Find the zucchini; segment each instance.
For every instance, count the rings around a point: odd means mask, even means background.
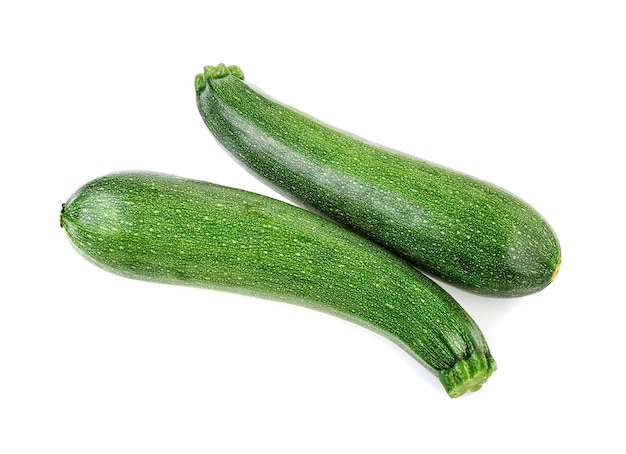
[[[448,293],[405,261],[361,236],[309,211],[269,197],[233,188],[161,174],[142,172],[121,172],[97,178],[77,190],[63,206],[60,216],[61,225],[80,254],[99,267],[127,278],[170,284],[186,285],[239,293],[302,305],[347,319],[373,330],[396,342],[438,377],[449,395],[455,397],[480,388],[496,367],[482,333],[470,317]]]
[[[396,253],[430,275],[468,291],[493,297],[518,297],[536,292],[546,287],[556,276],[561,260],[560,242],[546,220],[531,206],[512,194],[487,182],[436,164],[374,144],[321,122],[277,101],[245,82],[240,67],[219,65],[206,67],[195,79],[197,106],[205,124],[223,147],[245,167],[287,197],[352,229]]]

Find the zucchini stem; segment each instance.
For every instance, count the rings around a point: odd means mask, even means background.
[[[476,351],[471,354],[469,358],[459,361],[450,368],[439,371],[439,378],[449,396],[453,398],[459,397],[469,391],[473,392],[479,390],[497,367],[494,359],[482,352]]]
[[[244,81],[244,75],[242,69],[235,65],[231,65],[227,66],[221,62],[220,64],[213,66],[205,66],[202,73],[195,76],[195,88],[197,93],[201,92],[206,88],[208,79],[218,79],[226,77],[230,75]]]

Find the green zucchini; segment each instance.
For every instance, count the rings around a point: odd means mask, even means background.
[[[221,65],[208,67],[195,78],[197,106],[204,121],[217,140],[246,168],[291,199],[352,229],[400,255],[428,274],[468,291],[483,295],[499,297],[517,297],[540,291],[555,279],[561,260],[560,244],[551,227],[537,211],[516,196],[494,185],[448,168],[374,144],[321,122],[277,101],[245,82],[241,68]]]
[[[61,225],[80,254],[101,268],[129,278],[162,283],[194,286],[244,294],[302,305],[341,317],[373,330],[396,342],[438,377],[449,395],[455,397],[479,389],[496,367],[484,338],[476,324],[448,293],[401,258],[361,236],[309,211],[269,197],[233,188],[161,174],[141,172],[123,172],[97,178],[77,190],[63,206],[60,217]]]

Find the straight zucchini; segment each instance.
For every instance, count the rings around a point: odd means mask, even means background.
[[[244,294],[302,305],[347,319],[377,332],[396,342],[438,377],[449,395],[455,397],[480,388],[496,367],[482,333],[470,317],[447,292],[396,255],[356,234],[311,212],[275,199],[242,190],[167,175],[142,172],[124,172],[104,176],[89,182],[74,193],[62,208],[60,221],[71,242],[84,257],[101,268],[128,278],[163,283],[194,286]]]
[[[286,196],[354,230],[391,250],[430,275],[471,292],[494,297],[518,297],[540,291],[555,279],[561,260],[560,244],[553,230],[538,212],[519,198],[494,185],[448,168],[374,144],[321,122],[273,99],[245,82],[240,67],[208,66],[195,79],[198,109],[205,123],[218,141],[245,167]]]

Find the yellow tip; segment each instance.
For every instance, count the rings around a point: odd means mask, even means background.
[[[561,264],[561,262],[558,263],[553,273],[551,278],[551,282],[553,282],[556,278],[560,268]]]

